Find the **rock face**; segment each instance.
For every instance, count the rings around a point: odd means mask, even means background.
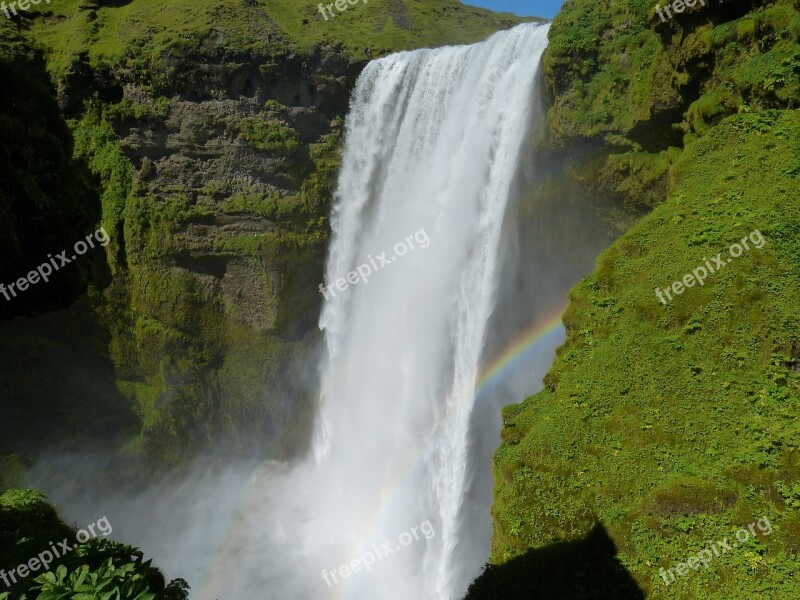
[[[340,50],[326,45],[302,56],[293,53],[265,20],[263,50],[229,55],[222,40],[201,39],[198,44],[179,45],[161,53],[153,70],[131,67],[142,58],[135,49],[113,69],[92,67],[86,54],[79,55],[57,87],[58,104],[74,122],[76,166],[95,175],[103,198],[87,190],[87,212],[99,213],[112,241],[107,250],[108,265],[89,263],[73,276],[90,283],[91,302],[81,301],[60,315],[86,324],[102,373],[90,395],[76,377],[51,391],[47,404],[68,413],[78,397],[106,397],[118,416],[112,428],[124,438],[139,419],[141,432],[126,448],[160,463],[174,463],[211,444],[219,450],[263,452],[280,457],[302,446],[316,386],[315,355],[320,339],[316,324],[328,231],[327,219],[343,119],[348,107],[349,89],[361,68]],[[13,361],[20,350],[18,338],[28,330],[27,353],[38,358],[29,364],[64,363],[66,346],[87,347],[77,327],[60,331],[55,320],[39,317],[37,326],[18,321],[0,324],[0,353]],[[77,442],[77,435],[56,424],[42,425],[41,411],[14,411],[16,424],[48,431],[59,442]],[[2,378],[9,406],[19,405],[28,394],[30,372],[8,372]],[[66,306],[80,291],[77,279],[68,295],[43,304],[42,309]],[[6,452],[34,450],[9,429]],[[81,220],[60,236],[70,240],[87,226]],[[136,412],[127,417],[117,407],[127,404]]]
[[[150,446],[195,437],[197,446],[212,442],[238,448],[244,443],[263,444],[273,453],[291,450],[269,438],[274,433],[299,441],[293,433],[304,430],[315,379],[309,376],[317,336],[315,324],[321,297],[311,291],[321,282],[327,236],[327,215],[343,114],[347,110],[348,90],[358,72],[336,49],[327,48],[308,58],[289,56],[278,65],[269,57],[252,56],[230,57],[188,53],[168,58],[158,82],[126,81],[124,72],[118,75],[124,99],[105,111],[105,118],[119,137],[118,150],[132,166],[132,187],[116,230],[123,230],[125,258],[114,283],[126,300],[107,317],[133,331],[133,340],[114,356],[115,364],[135,377],[135,400],[140,406],[154,399],[159,414],[146,434]],[[294,432],[281,429],[291,420]]]

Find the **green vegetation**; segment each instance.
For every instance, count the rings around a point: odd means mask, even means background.
[[[521,19],[511,14],[497,14],[484,9],[464,6],[450,0],[429,0],[425,2],[394,2],[390,0],[372,0],[366,5],[350,6],[348,10],[327,21],[320,15],[317,4],[298,2],[291,0],[278,0],[268,4],[267,11],[286,35],[304,49],[320,44],[342,45],[354,56],[365,57],[365,48],[372,48],[375,54],[441,44],[442,40],[452,43],[471,43],[486,38],[492,33],[530,19]]]
[[[278,213],[279,207],[278,203],[280,199],[279,197],[264,198],[258,195],[236,195],[230,197],[222,204],[221,208],[225,213],[234,214],[255,214],[270,219],[274,219]]]
[[[800,15],[790,0],[779,0],[766,6],[759,2],[746,3],[714,2],[661,24],[651,1],[628,0],[609,6],[602,3],[570,2],[553,22],[545,63],[545,77],[554,102],[549,112],[550,146],[563,152],[587,142],[597,155],[580,163],[571,158],[567,170],[573,177],[593,180],[592,196],[609,196],[636,213],[648,209],[664,199],[666,165],[663,161],[640,182],[620,171],[619,153],[660,153],[672,147],[678,149],[725,118],[735,114],[775,108],[800,108]],[[599,176],[582,171],[589,159]],[[630,180],[620,186],[621,177]]]
[[[585,535],[597,520],[608,529],[625,565],[651,598],[667,598],[674,592],[685,598],[796,597],[800,590],[790,574],[797,567],[800,520],[792,505],[800,478],[800,427],[796,416],[800,406],[800,339],[796,325],[800,316],[799,256],[800,206],[796,198],[797,174],[788,166],[800,158],[800,111],[772,111],[729,118],[686,149],[672,169],[669,197],[599,258],[595,273],[574,290],[564,320],[570,335],[546,381],[547,390],[504,412],[504,442],[496,458],[496,494],[493,560],[502,563],[526,550]],[[719,559],[709,568],[682,578],[668,590],[657,571],[679,563],[709,540],[722,539],[762,516],[768,516],[775,532]],[[654,287],[665,287],[758,228],[767,241],[763,249],[753,249],[663,306],[654,295]]]
[[[297,132],[280,120],[269,118],[260,118],[256,117],[240,121],[238,128],[243,139],[252,147],[256,149],[274,152],[290,156],[301,147]]]
[[[800,518],[795,508],[800,470],[798,411],[800,407],[800,279],[800,208],[796,196],[800,166],[800,34],[800,15],[791,2],[716,5],[660,25],[651,3],[630,0],[609,6],[586,1],[568,3],[553,24],[544,70],[554,101],[548,115],[550,136],[542,151],[553,160],[564,157],[558,189],[580,189],[598,205],[615,204],[626,211],[614,217],[619,229],[628,229],[629,216],[648,212],[598,259],[595,272],[574,289],[564,321],[569,334],[539,394],[504,411],[503,441],[495,461],[495,533],[490,567],[472,588],[469,599],[525,597],[638,598],[621,577],[623,591],[598,588],[577,560],[598,522],[607,532],[612,548],[591,559],[602,569],[629,574],[649,598],[786,598],[800,596],[800,588],[792,576],[799,563]],[[775,531],[716,559],[707,570],[693,571],[667,588],[658,569],[673,567],[714,540],[721,540],[765,515]],[[665,288],[757,228],[767,241],[765,248],[751,250],[663,306],[653,289]],[[551,567],[565,576],[558,583],[542,567],[558,555],[571,567]]]
[[[82,9],[83,0],[60,0],[49,5],[32,6],[30,13],[52,11],[53,17],[34,18],[31,34],[47,48],[49,71],[58,79],[85,53],[93,66],[104,67],[126,64],[136,69],[136,75],[146,80],[149,74],[155,78],[165,66],[165,52],[176,54],[197,48],[206,40],[231,57],[247,52],[257,55],[288,52],[311,56],[317,46],[342,46],[350,56],[358,59],[394,51],[448,43],[469,43],[481,40],[499,29],[507,28],[526,20],[510,14],[496,14],[484,9],[464,6],[453,0],[427,0],[423,3],[386,0],[370,0],[369,5],[355,7],[326,22],[315,4],[288,0],[258,0],[250,4],[239,0],[137,0],[126,3],[115,3],[92,10]]]
[[[662,25],[655,14],[653,3],[646,0],[627,0],[610,7],[602,3],[572,2],[553,22],[546,62],[546,76],[556,99],[551,115],[554,133],[560,138],[571,136],[591,137],[617,133],[627,136],[630,143],[648,145],[657,142],[636,125],[678,116],[675,125],[686,133],[695,132],[746,106],[751,110],[800,106],[800,16],[790,0],[779,0],[765,7],[754,1],[752,8],[724,3],[696,9]],[[700,105],[687,115],[689,120],[680,121],[680,116],[693,102]]]
[[[169,110],[170,99],[165,97],[161,96],[149,102],[135,102],[128,98],[124,98],[117,104],[106,107],[106,115],[113,119],[131,119],[140,121],[150,117],[166,117]]]
[[[0,496],[0,567],[6,572],[25,564],[63,539],[71,540],[72,551],[54,560],[48,570],[21,580],[8,592],[0,593],[0,600],[16,598],[23,600],[109,599],[130,600],[187,600],[188,586],[185,581],[179,579],[166,584],[163,575],[146,560],[140,550],[102,538],[92,539],[84,543],[74,544],[76,531],[64,525],[42,495],[32,490],[12,490]]]
[[[74,141],[74,156],[85,162],[94,176],[98,178],[101,191],[102,224],[111,238],[108,260],[112,274],[116,274],[126,259],[121,241],[124,237],[124,221],[125,211],[133,185],[132,169],[130,163],[121,152],[118,138],[102,113],[102,106],[95,102],[88,104],[86,113],[80,121],[73,121],[69,123]]]

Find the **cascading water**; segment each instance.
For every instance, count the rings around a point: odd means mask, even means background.
[[[314,450],[309,460],[282,475],[265,477],[260,520],[248,515],[251,539],[237,561],[240,572],[262,572],[264,590],[272,597],[404,600],[449,600],[462,596],[467,584],[454,560],[464,526],[459,517],[469,481],[468,435],[485,337],[497,286],[500,234],[521,151],[536,109],[536,75],[546,43],[547,26],[530,24],[497,34],[482,44],[394,54],[368,64],[357,83],[346,125],[346,141],[332,219],[332,237],[327,274],[326,300],[321,319],[328,347]],[[376,563],[343,578],[339,566],[373,555]],[[366,281],[346,276],[363,265],[370,265]],[[246,566],[256,556],[263,567]]]

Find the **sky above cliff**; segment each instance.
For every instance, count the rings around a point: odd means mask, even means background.
[[[484,7],[497,12],[511,12],[521,16],[535,16],[549,18],[553,18],[560,9],[564,0],[465,0],[464,4]]]

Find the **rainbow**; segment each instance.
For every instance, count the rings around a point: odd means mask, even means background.
[[[467,390],[456,397],[460,403],[466,398],[476,395],[500,379],[524,360],[529,353],[533,351],[540,342],[553,336],[562,328],[562,317],[567,305],[563,304],[553,311],[537,319],[487,362],[481,371],[473,390]],[[364,525],[355,539],[366,539],[380,517],[390,507],[391,502],[404,479],[413,472],[414,467],[424,458],[426,447],[433,441],[437,428],[433,425],[427,436],[423,438],[427,443],[421,443],[409,452],[404,462],[396,469],[395,474],[384,487],[374,510],[364,516]],[[207,578],[201,585],[202,597],[224,597],[222,582],[216,573],[223,573],[227,569],[221,568],[235,553],[236,546],[245,533],[246,524],[243,519],[238,519],[238,523],[221,546],[216,559],[206,573]],[[255,488],[260,477],[256,474],[241,493],[241,507],[238,514],[248,514],[251,509],[256,509]],[[340,598],[346,589],[346,581],[343,581],[332,589],[335,598]],[[339,565],[328,565],[328,568],[335,568]]]
[[[476,394],[499,378],[520,361],[542,340],[547,338],[562,327],[562,317],[567,305],[563,304],[548,315],[538,319],[520,334],[484,367],[476,385]]]

